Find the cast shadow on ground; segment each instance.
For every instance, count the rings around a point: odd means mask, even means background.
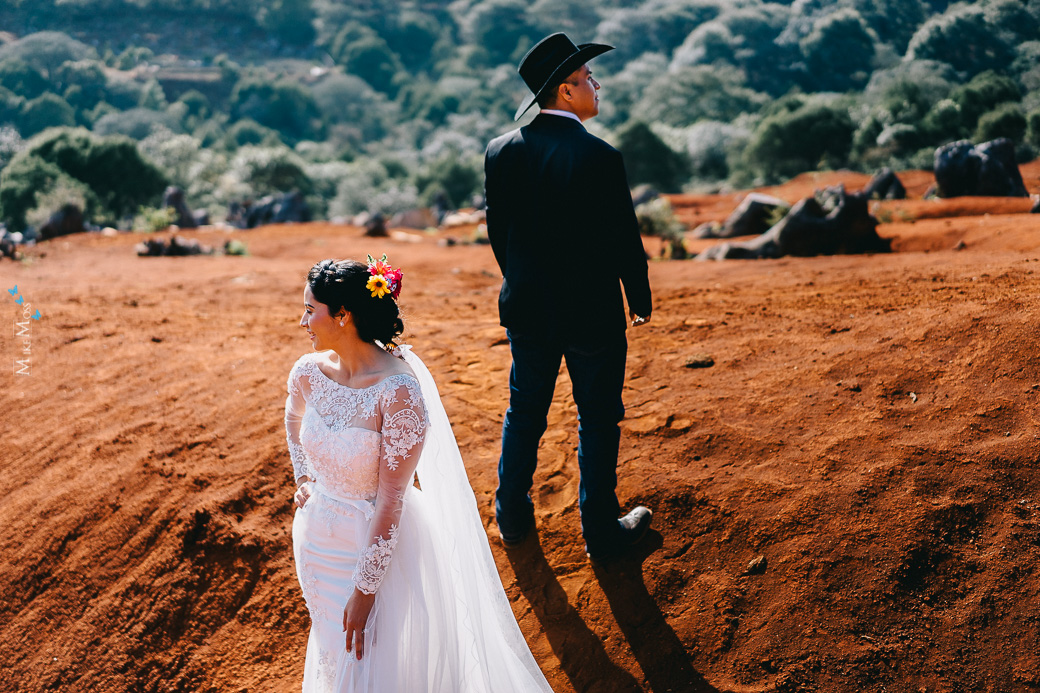
[[[624,558],[606,563],[592,563],[593,570],[606,596],[612,612],[645,676],[650,689],[655,692],[680,691],[691,693],[722,693],[708,682],[693,666],[690,655],[665,618],[647,589],[642,576],[642,563],[663,545],[663,537],[652,529],[648,536]]]
[[[592,631],[572,605],[546,559],[537,535],[533,533],[521,546],[506,551],[519,587],[542,626],[552,649],[575,690],[580,692],[613,693],[643,692],[644,688],[631,673],[617,666],[609,657],[600,638]],[[646,590],[641,578],[641,566],[646,557],[662,544],[661,536],[655,532],[643,542],[638,554],[629,559],[594,569],[617,621],[645,675],[651,691],[688,691],[692,693],[717,693],[690,664],[689,656]]]

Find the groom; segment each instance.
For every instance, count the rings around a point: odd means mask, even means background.
[[[488,146],[485,163],[488,236],[504,278],[499,299],[500,319],[511,345],[510,404],[505,416],[495,513],[503,542],[509,547],[520,543],[534,527],[534,510],[530,495],[540,441],[562,359],[567,363],[579,416],[579,504],[587,554],[595,561],[614,557],[636,543],[648,532],[652,512],[641,505],[619,519],[616,469],[623,409],[622,394],[627,349],[625,309],[621,289],[623,283],[633,326],[650,320],[651,300],[646,261],[620,152],[587,132],[581,122],[598,115],[599,87],[586,62],[614,47],[597,44],[575,44],[560,32],[543,39],[522,59],[518,72],[531,91],[515,114],[516,121],[537,101],[541,111],[531,124],[493,140]]]

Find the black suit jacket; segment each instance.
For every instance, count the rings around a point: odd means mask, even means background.
[[[620,152],[589,133],[575,119],[540,113],[531,124],[497,138],[489,144],[485,158],[485,189],[488,235],[504,278],[499,298],[500,322],[507,328],[528,333],[593,337],[624,330],[628,323],[620,288],[622,283],[631,311],[643,317],[652,314],[645,252],[641,240]]]

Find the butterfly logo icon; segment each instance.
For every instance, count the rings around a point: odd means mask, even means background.
[[[24,298],[20,295],[19,295],[16,300],[16,304],[21,305],[24,303]]]
[[[13,288],[8,290],[8,293],[13,296],[14,296],[18,294],[18,287],[16,284]]]
[[[41,315],[40,311],[37,309],[35,313],[32,317],[35,320],[39,321],[42,316]]]

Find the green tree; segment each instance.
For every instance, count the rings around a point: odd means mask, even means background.
[[[260,24],[263,28],[275,35],[284,43],[300,46],[308,45],[314,41],[316,34],[313,24],[316,16],[310,0],[271,0],[261,5]]]
[[[20,131],[25,136],[30,136],[52,127],[71,126],[76,125],[75,111],[63,98],[51,93],[46,93],[41,96],[24,103],[19,119]]]
[[[1020,106],[1012,103],[1006,103],[980,117],[973,140],[977,143],[987,142],[999,138],[1009,138],[1017,144],[1024,143],[1027,129],[1027,119]]]
[[[111,135],[123,135],[137,140],[141,140],[150,135],[158,128],[167,128],[173,130],[179,130],[179,124],[166,113],[142,108],[133,108],[128,110],[111,112],[101,116],[94,122],[93,129],[95,133],[102,136]]]
[[[26,227],[26,213],[35,206],[35,197],[38,192],[49,188],[64,175],[60,168],[36,156],[16,156],[0,173],[0,218],[11,231],[24,231]]]
[[[403,68],[399,59],[389,47],[385,40],[377,36],[369,36],[353,42],[346,46],[341,56],[342,65],[348,73],[357,75],[378,91],[392,95],[396,93],[397,87],[394,78]]]
[[[404,67],[410,70],[418,70],[427,66],[434,51],[434,47],[441,35],[441,26],[435,18],[427,14],[416,11],[405,10],[396,15],[396,20],[389,25],[385,33],[385,39],[391,51],[398,56]]]
[[[157,203],[167,183],[165,176],[140,154],[134,141],[125,137],[98,137],[83,129],[69,129],[63,128],[49,131],[30,142],[29,146],[14,158],[11,167],[22,157],[35,157],[55,166],[62,172],[86,184],[98,201],[96,219],[111,224],[134,212],[141,205]]]
[[[751,174],[767,181],[776,181],[802,172],[826,168],[836,168],[845,164],[851,147],[855,127],[847,109],[809,101],[789,111],[782,110],[764,118],[756,128],[744,153],[743,162]]]
[[[64,62],[54,73],[52,80],[58,90],[62,91],[67,102],[77,110],[91,110],[100,102],[106,99],[107,91],[107,79],[99,61],[90,60]]]
[[[50,84],[41,72],[24,61],[16,58],[10,58],[0,62],[0,86],[27,99],[32,99],[38,97],[50,88]]]
[[[881,41],[892,45],[898,54],[904,54],[912,36],[928,17],[930,10],[922,0],[854,0],[853,6]]]
[[[876,36],[856,10],[842,9],[827,15],[815,22],[811,33],[799,43],[810,75],[815,78],[818,88],[824,91],[842,91],[863,87],[869,77],[875,52]]]
[[[680,191],[683,184],[689,180],[691,173],[690,164],[686,156],[672,149],[645,123],[636,121],[621,129],[617,135],[617,148],[623,155],[630,188],[642,183],[647,183],[666,193],[675,193]]]
[[[48,76],[65,62],[93,58],[97,57],[96,51],[91,47],[60,32],[52,31],[44,31],[28,35],[16,41],[0,46],[0,61],[14,58],[25,62]]]
[[[474,8],[469,18],[470,40],[486,53],[490,64],[509,63],[514,62],[541,38],[541,31],[528,20],[528,5],[522,0],[487,0]]]
[[[1016,83],[1010,78],[992,71],[986,71],[975,76],[968,83],[954,89],[950,96],[951,100],[961,109],[963,126],[969,131],[974,129],[978,120],[983,114],[992,110],[999,104],[1020,101],[1022,95]]]
[[[262,125],[278,131],[288,141],[293,142],[303,139],[313,139],[320,131],[320,114],[312,96],[299,85],[289,81],[271,81],[253,78],[240,81],[233,90],[231,97],[231,114],[234,119],[251,118]]]
[[[731,120],[744,113],[757,111],[766,101],[766,97],[744,86],[742,73],[735,68],[727,66],[694,66],[660,74],[648,84],[641,98],[631,109],[632,117],[645,122],[657,122],[679,127],[690,125],[700,120]]]
[[[421,192],[421,196],[427,204],[431,203],[438,193],[444,193],[453,209],[468,205],[472,196],[479,191],[483,180],[482,172],[477,162],[460,159],[458,155],[446,155],[424,166],[415,177],[416,188]]]
[[[910,60],[931,59],[946,62],[958,70],[974,75],[988,69],[1004,69],[1014,57],[1010,47],[988,22],[982,9],[975,6],[959,6],[942,15],[928,20],[914,35],[909,44],[906,58]]]

